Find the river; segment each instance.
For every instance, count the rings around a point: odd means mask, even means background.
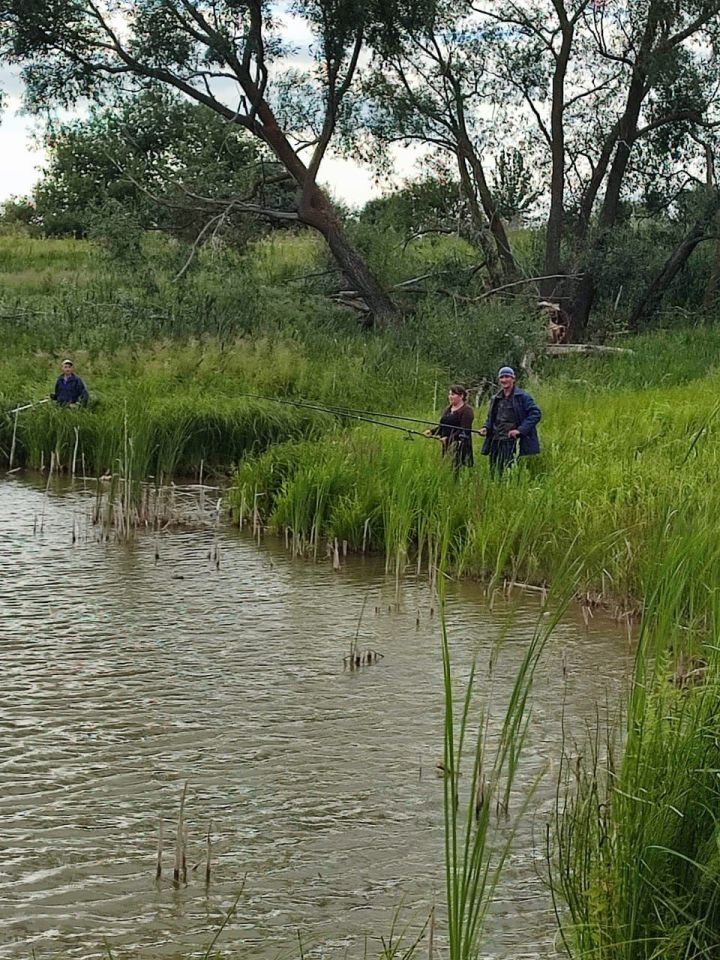
[[[214,946],[214,956],[266,959],[301,955],[328,958],[378,956],[392,929],[408,926],[408,938],[421,928],[434,901],[438,903],[438,942],[442,946],[443,854],[442,781],[435,766],[442,755],[442,671],[437,611],[425,578],[407,577],[399,595],[377,559],[347,558],[340,567],[291,558],[275,540],[256,542],[229,526],[174,529],[125,543],[100,539],[88,519],[90,492],[66,487],[48,493],[33,483],[14,478],[0,483],[0,600],[3,691],[0,712],[0,958],[107,958],[109,948],[115,960],[202,957],[235,899],[238,907]],[[554,632],[537,671],[529,744],[521,767],[519,793],[546,769],[511,856],[483,944],[483,955],[503,960],[553,956],[555,924],[544,880],[544,831],[554,795],[563,711],[570,736],[582,740],[586,723],[616,701],[629,661],[627,638],[611,621],[596,618],[586,629],[579,611],[571,611]],[[538,600],[530,595],[489,607],[478,585],[461,583],[448,586],[447,623],[456,669],[465,674],[475,653],[481,665],[478,698],[503,703],[538,617]],[[189,883],[177,889],[172,884],[174,833],[181,790],[187,781]],[[380,652],[383,658],[358,670],[345,670],[343,660],[356,633],[359,646]],[[155,881],[158,821],[164,818],[163,876]],[[205,888],[205,838],[210,824],[213,850],[212,882]],[[502,630],[507,630],[490,681],[486,664]]]

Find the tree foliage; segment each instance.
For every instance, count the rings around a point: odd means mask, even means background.
[[[136,89],[161,84],[210,109],[230,125],[240,127],[265,146],[294,182],[296,194],[293,210],[234,200],[235,209],[284,222],[300,222],[323,234],[335,258],[369,312],[380,318],[393,312],[393,305],[350,243],[332,203],[318,183],[319,170],[337,130],[339,116],[353,88],[360,57],[366,44],[380,37],[385,45],[426,15],[431,0],[394,0],[389,5],[378,0],[299,0],[290,11],[311,36],[312,65],[306,72],[307,83],[316,90],[318,107],[315,125],[308,131],[308,115],[281,110],[277,80],[283,74],[283,58],[288,52],[276,7],[266,0],[217,0],[211,4],[186,0],[138,0],[128,5],[109,0],[0,0],[0,42],[7,58],[22,64],[30,102],[40,111],[48,104],[72,104],[84,97],[109,97],[123,84]]]
[[[646,194],[667,211],[690,185],[703,177],[706,150],[716,150],[715,131],[720,119],[717,85],[720,24],[720,0],[597,2],[590,0],[512,0],[470,0],[439,8],[436,18],[387,55],[377,57],[367,91],[373,105],[367,127],[384,148],[396,142],[420,144],[429,156],[441,152],[454,158],[465,190],[495,249],[486,249],[489,267],[498,262],[509,280],[517,264],[512,240],[502,225],[510,210],[503,208],[501,179],[508,177],[507,152],[524,143],[522,158],[543,181],[542,198],[546,218],[544,268],[538,294],[564,299],[579,334],[584,331],[597,290],[593,274],[609,250],[630,201]],[[489,158],[496,158],[495,178],[486,176]]]
[[[37,110],[90,97],[107,104],[129,88],[148,97],[170,90],[184,101],[177,107],[212,114],[208,145],[193,137],[195,119],[184,121],[196,147],[175,158],[167,141],[156,157],[152,131],[139,120],[148,153],[120,143],[109,119],[103,135],[156,188],[174,178],[178,195],[195,194],[207,220],[242,234],[240,215],[277,223],[306,225],[322,234],[341,273],[345,299],[378,319],[392,314],[395,306],[319,181],[324,158],[335,149],[373,158],[381,171],[399,142],[419,149],[426,170],[441,170],[443,175],[402,191],[399,200],[367,210],[365,224],[380,212],[405,219],[406,233],[452,229],[478,247],[478,270],[486,292],[520,288],[563,302],[578,337],[588,330],[591,311],[626,239],[619,233],[636,229],[640,214],[669,226],[656,231],[667,245],[656,253],[658,272],[636,296],[646,315],[632,315],[637,326],[647,321],[696,248],[717,232],[715,157],[720,116],[717,81],[720,65],[720,0],[391,0],[298,0],[288,12],[265,0],[136,0],[130,5],[111,0],[0,0],[0,48],[8,59],[23,64],[30,102]],[[528,278],[520,242],[507,221],[530,214],[545,221],[542,257],[533,257],[533,278]],[[202,232],[199,211],[163,219],[135,195],[138,214],[174,230]],[[293,51],[283,16],[309,38],[300,65],[289,67]],[[686,219],[680,208],[699,191],[703,199],[698,217]],[[129,186],[99,173],[111,200]],[[79,138],[66,127],[61,145],[82,152]],[[262,190],[243,172],[263,164]],[[223,145],[223,129],[235,132]],[[52,162],[62,165],[59,146]]]
[[[267,221],[237,211],[226,199],[233,196],[245,202],[255,201],[281,209],[293,203],[287,175],[241,128],[229,127],[216,113],[160,88],[152,88],[134,96],[122,96],[107,106],[94,108],[88,118],[53,126],[46,139],[50,160],[34,193],[35,215],[47,233],[84,235],[105,208],[112,204],[133,215],[142,229],[159,229],[186,240],[221,235],[239,244],[265,230]],[[219,217],[214,209],[215,201],[227,205]]]

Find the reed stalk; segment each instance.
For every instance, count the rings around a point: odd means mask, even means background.
[[[494,733],[496,724],[486,696],[483,706],[477,706],[475,663],[462,692],[453,673],[445,610],[445,574],[452,524],[448,523],[439,547],[438,568],[438,590],[444,687],[444,827],[448,949],[450,960],[476,960],[482,949],[484,933],[492,903],[498,890],[519,822],[532,798],[534,786],[527,790],[517,811],[510,808],[510,795],[519,767],[527,735],[531,709],[530,696],[536,667],[548,639],[566,608],[573,591],[577,570],[570,559],[559,572],[557,585],[545,602],[517,673],[508,701],[501,710],[499,734]]]
[[[598,726],[591,741],[575,750],[566,749],[553,829],[547,846],[561,932],[571,956],[610,960],[698,960],[713,955],[720,940],[720,860],[718,838],[720,748],[717,735],[717,718],[720,713],[720,650],[716,640],[720,626],[720,548],[709,537],[704,540],[673,539],[666,547],[666,556],[645,606],[623,725]]]

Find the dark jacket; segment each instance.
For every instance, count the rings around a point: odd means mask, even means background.
[[[474,418],[474,409],[466,403],[455,411],[450,405],[442,413],[439,425],[432,430],[432,434],[442,437],[443,444],[442,451],[443,455],[452,449],[455,466],[465,465],[469,466],[473,465],[472,435],[471,431]]]
[[[78,403],[84,406],[89,402],[89,394],[81,378],[73,373],[66,379],[63,374],[57,379],[54,393],[49,396],[60,405],[68,405]]]
[[[519,446],[519,455],[524,456],[537,454],[541,451],[536,426],[541,418],[541,411],[529,393],[519,388],[515,387],[512,394],[513,406],[516,417],[520,435]],[[496,394],[492,399],[485,426],[487,433],[482,450],[483,455],[489,454],[493,436],[495,419],[499,394]]]

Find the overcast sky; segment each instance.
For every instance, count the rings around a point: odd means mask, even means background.
[[[38,144],[38,134],[42,129],[39,121],[22,113],[22,86],[16,72],[0,67],[0,87],[5,95],[5,108],[0,117],[0,202],[10,197],[28,195],[41,173],[46,154]],[[383,185],[375,184],[371,170],[356,163],[329,154],[322,165],[320,180],[333,194],[352,206],[361,206],[369,199],[383,192]],[[394,185],[413,173],[413,164],[408,151],[397,150],[397,174]]]

